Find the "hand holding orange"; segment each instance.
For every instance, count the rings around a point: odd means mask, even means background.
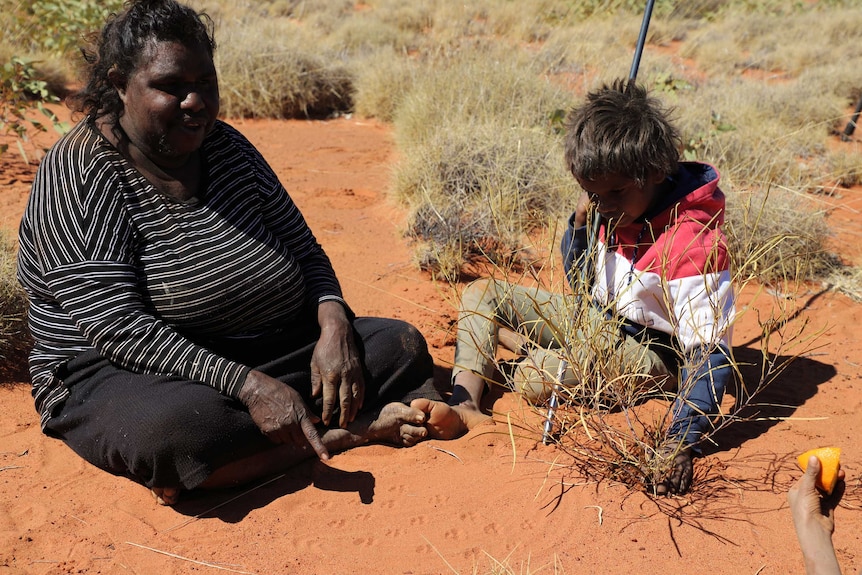
[[[807,469],[809,459],[812,455],[817,457],[821,464],[821,468],[816,481],[816,487],[829,494],[831,494],[838,480],[838,474],[840,467],[840,457],[841,449],[837,447],[825,447],[823,448],[811,449],[798,456],[797,461],[803,472]]]

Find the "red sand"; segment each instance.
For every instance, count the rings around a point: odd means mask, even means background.
[[[810,334],[823,329],[814,349],[795,361],[764,395],[763,421],[740,424],[721,436],[718,448],[696,463],[696,484],[687,497],[654,500],[612,482],[591,483],[552,463],[568,461],[557,450],[530,439],[511,440],[506,421],[520,422],[524,408],[509,394],[491,398],[499,423],[451,442],[429,441],[407,450],[373,445],[337,455],[327,464],[309,462],[257,489],[188,497],[175,508],[157,506],[145,488],[91,467],[62,444],[41,434],[27,384],[0,387],[0,526],[0,574],[173,574],[229,572],[265,574],[391,574],[490,573],[498,561],[517,573],[637,573],[784,574],[803,571],[785,495],[799,475],[794,456],[811,447],[840,445],[848,490],[837,514],[836,547],[846,574],[862,567],[861,446],[855,439],[862,431],[860,382],[862,305],[813,286],[792,304],[803,310],[791,328],[808,319]],[[404,214],[384,194],[395,155],[390,129],[373,122],[342,119],[325,122],[234,121],[261,150],[282,179],[332,259],[350,304],[359,314],[398,317],[416,324],[428,337],[441,379],[447,377],[453,351],[447,331],[456,315],[447,286],[436,284],[411,265],[409,248],[398,232]],[[0,160],[0,226],[16,227],[33,173],[19,168],[12,152]],[[849,260],[858,265],[862,190],[841,190],[831,220]],[[759,358],[755,312],[744,313],[734,333],[738,360]]]

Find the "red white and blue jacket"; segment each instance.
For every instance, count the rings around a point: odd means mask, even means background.
[[[675,360],[680,370],[679,392],[674,407],[670,435],[695,448],[703,434],[711,430],[710,416],[717,414],[723,394],[734,373],[731,364],[731,335],[734,316],[734,294],[731,284],[726,239],[721,229],[725,213],[725,198],[718,186],[719,174],[713,166],[695,162],[682,162],[679,171],[660,185],[660,201],[634,223],[608,230],[603,221],[598,233],[591,292],[594,303],[623,320],[623,332],[651,345],[663,356]],[[562,242],[563,259],[568,277],[578,279],[580,267],[587,255],[586,227],[574,229],[574,213]]]

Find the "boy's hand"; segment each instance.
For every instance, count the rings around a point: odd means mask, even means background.
[[[585,226],[587,223],[587,216],[590,203],[589,195],[584,191],[579,198],[575,211],[575,216],[573,221],[575,229]]]
[[[656,495],[684,494],[688,491],[692,483],[693,475],[693,463],[691,447],[680,448],[677,444],[669,444],[663,451],[667,457],[675,453],[669,474],[666,479],[653,487],[654,493]]]

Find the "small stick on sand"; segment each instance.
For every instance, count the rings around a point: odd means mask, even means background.
[[[126,544],[174,558],[201,565],[245,575],[257,575],[256,573],[238,570],[212,563],[200,561],[188,558],[168,552],[127,541]]]
[[[428,444],[428,448],[429,447],[438,451],[442,452],[451,456],[460,462],[463,463],[459,456],[452,452],[442,448],[432,445]]]

